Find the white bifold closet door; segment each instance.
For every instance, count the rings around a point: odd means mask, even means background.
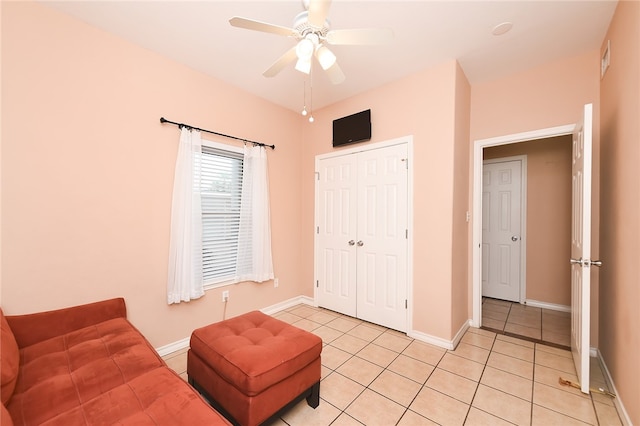
[[[316,237],[317,299],[319,306],[401,331],[406,331],[407,311],[408,189],[407,144],[401,144],[319,160],[319,175]]]

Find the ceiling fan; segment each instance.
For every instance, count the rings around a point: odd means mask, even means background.
[[[333,84],[338,84],[344,81],[345,76],[338,64],[335,55],[326,45],[378,45],[391,43],[394,36],[392,30],[387,28],[370,28],[335,30],[331,30],[327,17],[331,4],[331,0],[303,0],[303,6],[307,9],[296,16],[292,28],[272,24],[241,17],[234,17],[229,20],[230,24],[235,27],[290,37],[296,39],[296,45],[286,52],[262,74],[267,77],[274,77],[290,63],[296,61],[295,69],[309,75],[311,69],[312,58],[315,57]]]

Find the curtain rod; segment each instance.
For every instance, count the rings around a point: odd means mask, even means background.
[[[162,123],[168,123],[179,126],[180,128],[185,127],[190,129],[217,135],[220,136],[233,139],[242,141],[246,143],[251,143],[254,145],[259,146],[268,147],[275,150],[275,145],[270,145],[233,136],[204,129],[199,128],[186,124],[175,122],[168,120],[161,116],[160,121]]]

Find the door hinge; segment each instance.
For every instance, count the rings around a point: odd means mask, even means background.
[[[405,299],[405,309],[408,309],[408,301],[409,300]]]
[[[406,229],[405,232],[405,239],[408,239],[408,229]]]
[[[405,163],[405,169],[409,170],[408,169],[408,160],[407,158],[404,158],[400,160]]]
[[[316,181],[317,179],[319,182],[320,178],[320,174],[319,172],[315,172],[316,177]]]
[[[318,225],[316,230],[317,234],[319,234],[319,227]]]
[[[316,287],[319,287],[319,280],[317,280],[316,283]]]

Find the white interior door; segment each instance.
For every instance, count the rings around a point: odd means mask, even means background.
[[[403,144],[364,152],[358,154],[358,201],[357,246],[357,314],[358,318],[401,331],[406,331],[407,311],[407,264],[408,223],[407,201],[408,193],[407,145]]]
[[[591,206],[592,154],[592,104],[587,104],[584,108],[583,116],[577,124],[573,134],[572,173],[572,231],[571,254],[571,284],[572,288],[571,317],[571,342],[572,352],[582,392],[589,393],[590,378],[589,373],[590,331],[590,274],[591,266],[600,262],[591,262]]]
[[[483,165],[482,216],[482,295],[488,297],[517,302],[521,302],[521,248],[522,160],[507,161],[495,159],[485,161]]]
[[[318,286],[316,295],[319,306],[356,317],[356,252],[357,186],[357,155],[345,155],[338,157],[332,157],[319,161],[319,169],[318,202],[319,206],[317,228],[317,272]]]

